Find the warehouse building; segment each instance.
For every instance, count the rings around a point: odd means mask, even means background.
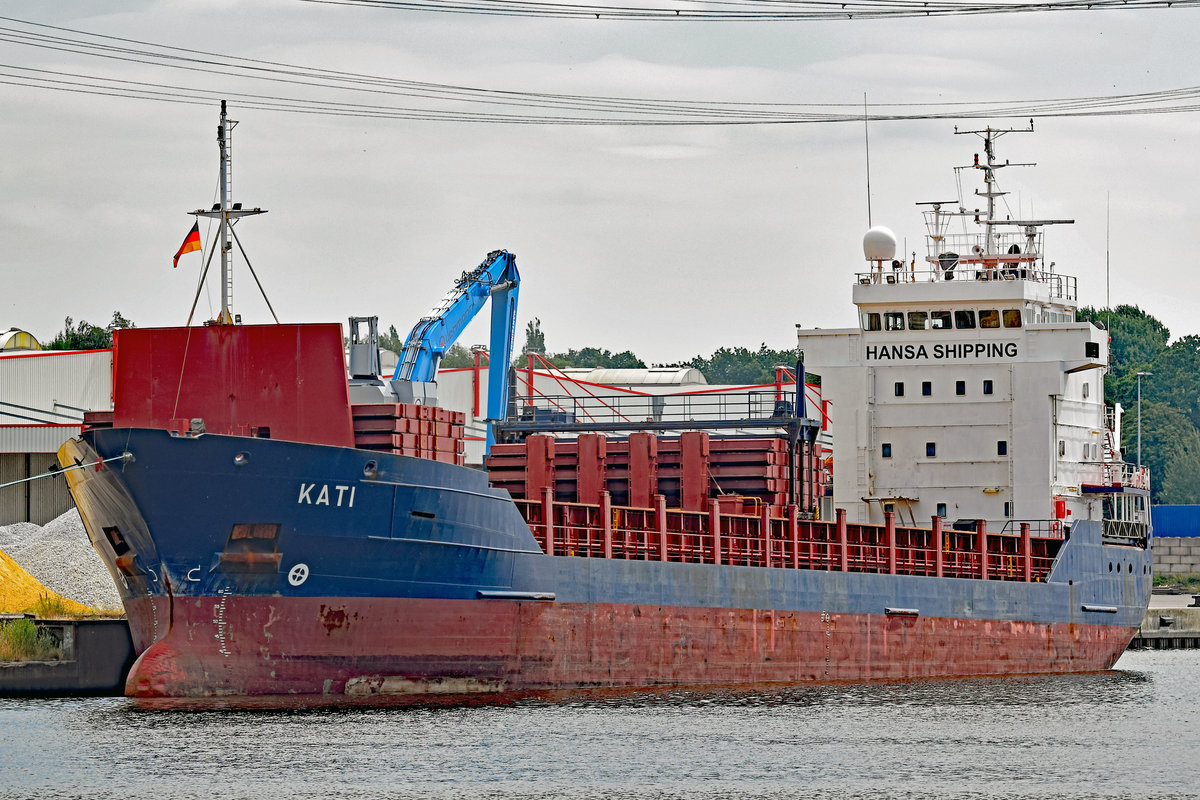
[[[112,350],[76,351],[44,351],[32,334],[13,328],[0,333],[0,486],[0,525],[22,522],[46,523],[70,508],[72,504],[64,479],[60,476],[27,480],[46,473],[57,462],[55,454],[62,442],[80,433],[84,410],[112,409]]]

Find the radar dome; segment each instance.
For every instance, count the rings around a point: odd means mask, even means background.
[[[865,258],[873,261],[894,259],[897,242],[896,235],[888,228],[884,226],[874,226],[864,235],[863,246]]]

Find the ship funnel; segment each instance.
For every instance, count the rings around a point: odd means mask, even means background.
[[[895,258],[897,242],[896,235],[888,228],[884,226],[874,226],[864,235],[863,246],[865,258],[871,261],[889,261]]]

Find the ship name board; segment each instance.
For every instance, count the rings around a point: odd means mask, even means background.
[[[1014,359],[1018,354],[1018,347],[1016,342],[975,342],[971,343],[941,343],[930,345],[920,344],[866,345],[866,359],[882,361],[918,360],[961,360],[995,358]]]
[[[300,485],[298,504],[319,505],[353,508],[354,503],[356,486],[335,485],[331,488],[328,484],[302,483]]]

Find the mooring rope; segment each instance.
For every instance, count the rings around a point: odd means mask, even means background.
[[[73,465],[66,467],[51,468],[48,472],[37,475],[5,483],[0,483],[0,489],[2,489],[43,478],[57,476],[69,471],[87,468],[114,461],[127,461],[131,455],[126,452],[120,455],[87,463]]]

